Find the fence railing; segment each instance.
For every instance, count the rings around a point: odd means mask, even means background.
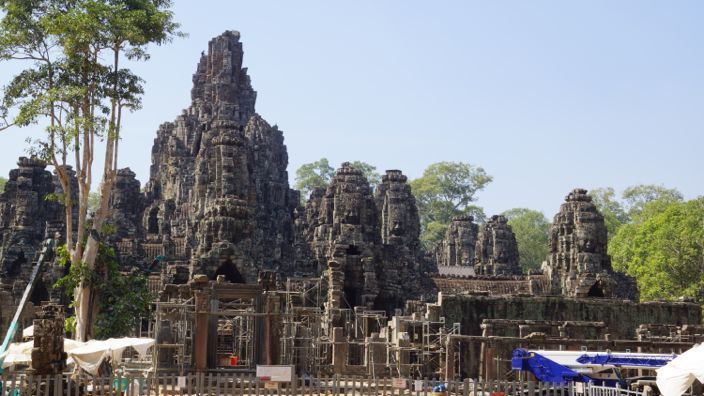
[[[229,372],[192,373],[184,376],[167,374],[151,375],[115,375],[108,377],[91,377],[67,375],[45,376],[26,375],[21,373],[4,373],[0,378],[2,389],[0,396],[86,396],[90,395],[115,396],[207,395],[240,396],[262,395],[271,396],[330,396],[334,395],[359,396],[505,396],[513,395],[530,396],[556,395],[569,396],[644,396],[636,392],[589,385],[576,386],[524,381],[486,381],[466,379],[462,381],[445,381],[429,379],[401,379],[337,376],[316,378],[300,377],[285,383],[266,382],[250,374]],[[433,388],[440,384],[446,385],[444,395],[433,392]]]
[[[600,386],[600,385],[577,383],[579,384],[573,384],[574,391],[572,392],[577,396],[644,396],[648,396],[648,394],[640,391],[630,390],[617,387]]]

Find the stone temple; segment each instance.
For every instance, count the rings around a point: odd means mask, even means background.
[[[470,215],[453,219],[443,240],[430,253],[421,248],[419,211],[406,175],[400,170],[387,170],[378,186],[372,186],[360,170],[344,162],[326,187],[314,190],[302,207],[300,193],[289,186],[288,159],[283,132],[255,113],[256,95],[243,62],[243,49],[238,32],[228,31],[212,39],[195,70],[190,106],[171,122],[160,125],[154,140],[149,178],[143,189],[130,168],[120,170],[113,190],[111,220],[117,232],[105,240],[116,248],[122,271],[140,270],[150,274],[150,283],[159,296],[154,303],[158,318],[176,318],[176,311],[161,311],[162,307],[199,307],[191,324],[157,318],[157,345],[179,345],[193,351],[191,367],[201,369],[219,366],[218,351],[226,349],[222,341],[256,335],[241,354],[250,365],[260,362],[292,364],[317,372],[362,374],[383,366],[396,365],[399,373],[433,375],[470,374],[492,379],[494,363],[477,366],[485,359],[501,358],[527,334],[540,334],[530,342],[574,348],[586,339],[610,337],[633,340],[639,328],[655,323],[668,329],[701,323],[700,307],[691,303],[639,303],[635,280],[611,269],[604,219],[583,188],[571,191],[555,216],[551,229],[550,252],[539,272],[522,274],[516,238],[505,216],[493,216],[480,226]],[[0,324],[6,328],[46,236],[61,236],[66,222],[61,203],[43,198],[60,193],[60,185],[42,162],[21,157],[0,197]],[[51,286],[63,273],[63,267],[48,265],[31,300],[36,308],[42,301],[65,302]],[[251,316],[226,317],[225,308],[217,320],[207,316],[233,302],[250,304]],[[441,364],[457,348],[459,369]],[[155,362],[168,366],[173,353],[156,352]],[[257,332],[237,333],[237,327],[256,326]],[[30,323],[35,310],[29,309],[23,323]],[[421,357],[430,354],[434,363],[420,363]],[[194,332],[177,332],[183,325]],[[366,360],[376,355],[376,363]]]

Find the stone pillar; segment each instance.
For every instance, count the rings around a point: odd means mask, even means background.
[[[195,316],[194,343],[194,349],[193,353],[195,366],[196,371],[204,371],[207,369],[209,322],[210,300],[210,296],[208,292],[202,291],[194,291],[196,315]]]
[[[67,356],[64,350],[64,319],[63,306],[56,304],[47,304],[42,306],[36,313],[36,318],[33,323],[34,327],[34,346],[31,353],[32,358],[31,367],[27,372],[35,375],[53,375],[62,373],[66,365],[66,360]]]
[[[343,329],[340,327],[334,327],[332,333],[332,354],[333,374],[344,374],[345,371],[348,353],[348,344],[346,339],[343,334]]]
[[[276,295],[275,292],[265,294],[266,313],[267,315],[264,322],[264,329],[263,362],[267,365],[276,365],[280,363],[281,318],[280,313],[280,296]]]

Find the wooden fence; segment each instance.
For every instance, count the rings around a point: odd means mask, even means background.
[[[113,396],[158,396],[162,395],[235,396],[263,395],[268,396],[326,396],[330,395],[361,396],[440,396],[432,391],[436,385],[443,384],[447,387],[445,396],[507,396],[511,395],[532,396],[554,395],[559,396],[614,396],[618,395],[641,396],[636,393],[624,393],[614,390],[582,388],[545,383],[516,381],[478,381],[469,379],[448,382],[429,379],[416,380],[410,379],[379,379],[360,377],[297,378],[289,383],[276,383],[263,381],[250,374],[215,372],[194,374],[184,376],[161,374],[157,377],[133,375],[98,378],[88,377],[73,377],[69,375],[47,376],[35,376],[16,373],[4,373],[0,378],[2,382],[1,396],[86,396],[90,395]]]

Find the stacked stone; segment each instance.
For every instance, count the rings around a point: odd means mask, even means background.
[[[559,211],[555,216],[551,227],[550,242],[550,253],[543,265],[544,272],[551,281],[551,289],[553,293],[574,297],[604,297],[637,299],[638,294],[634,279],[623,274],[617,273],[612,270],[610,258],[607,254],[607,232],[603,217],[585,189],[575,189],[567,195]]]
[[[419,249],[420,224],[417,206],[409,184],[407,184],[407,177],[399,170],[387,170],[382,177],[382,181],[375,191],[375,203],[380,213],[381,235],[381,240],[384,245],[403,246],[415,252]]]
[[[122,269],[126,270],[143,265],[144,252],[140,242],[144,236],[140,214],[143,209],[143,198],[140,188],[140,182],[136,178],[136,174],[129,167],[117,171],[111,197],[108,223],[114,227],[114,233],[107,235],[106,241],[116,247],[117,257]]]
[[[344,278],[344,288],[345,303],[348,307],[361,306],[389,309],[402,306],[407,298],[418,296],[421,292],[421,259],[419,236],[420,228],[417,208],[406,178],[399,170],[387,171],[373,196],[371,187],[361,171],[344,162],[325,190],[317,189],[313,191],[304,211],[300,211],[297,223],[301,239],[307,243],[307,249],[297,248],[304,255],[296,260],[303,262],[307,260],[318,266],[318,273],[325,270],[330,261],[340,264]]]
[[[519,256],[516,238],[506,218],[501,215],[494,215],[481,227],[476,244],[475,272],[480,275],[521,275],[522,272],[519,263]]]
[[[312,202],[310,208],[318,207],[317,224],[311,243],[311,249],[318,265],[327,264],[330,260],[340,263],[344,276],[345,301],[349,307],[373,304],[379,290],[375,288],[378,266],[378,252],[376,248],[379,244],[379,230],[376,209],[369,184],[361,171],[353,167],[348,163],[343,163],[336,173],[321,199],[320,203]],[[364,264],[368,259],[374,263],[375,272],[365,271]]]
[[[57,304],[44,304],[36,313],[36,318],[33,323],[34,329],[34,346],[31,353],[32,360],[28,374],[39,375],[53,375],[62,373],[66,365],[66,360],[67,356],[64,350],[64,307]]]
[[[187,263],[190,273],[204,273],[213,279],[217,273],[239,274],[244,281],[255,283],[260,269],[292,273],[294,252],[293,212],[298,203],[298,196],[289,188],[287,170],[288,158],[282,132],[275,126],[271,126],[255,112],[256,95],[246,69],[242,67],[243,51],[238,32],[228,31],[210,41],[207,54],[203,54],[193,79],[192,104],[172,123],[166,123],[159,128],[152,151],[151,177],[146,187],[145,199],[140,217],[146,243],[161,246],[168,260]],[[170,249],[177,244],[186,245],[181,249]]]
[[[420,221],[416,202],[406,176],[399,170],[387,170],[382,177],[382,181],[375,190],[375,204],[378,211],[381,236],[381,253],[382,269],[379,274],[379,294],[378,299],[389,306],[402,307],[408,298],[416,298],[421,291],[422,262],[420,243]]]
[[[0,288],[10,299],[4,298],[0,314],[0,327],[6,329],[14,313],[14,309],[20,299],[42,246],[42,242],[49,237],[55,238],[55,232],[65,232],[65,212],[62,204],[58,200],[48,199],[56,192],[55,180],[51,173],[45,169],[46,163],[35,159],[22,157],[17,162],[18,168],[10,171],[9,178],[0,197]],[[37,305],[41,300],[49,300],[53,290],[51,286],[60,275],[50,271],[43,271],[30,300]],[[61,294],[58,290],[53,294]]]
[[[435,247],[435,255],[438,266],[473,266],[475,258],[475,252],[479,230],[479,226],[475,224],[473,216],[458,216],[453,219],[446,232],[444,239]]]

